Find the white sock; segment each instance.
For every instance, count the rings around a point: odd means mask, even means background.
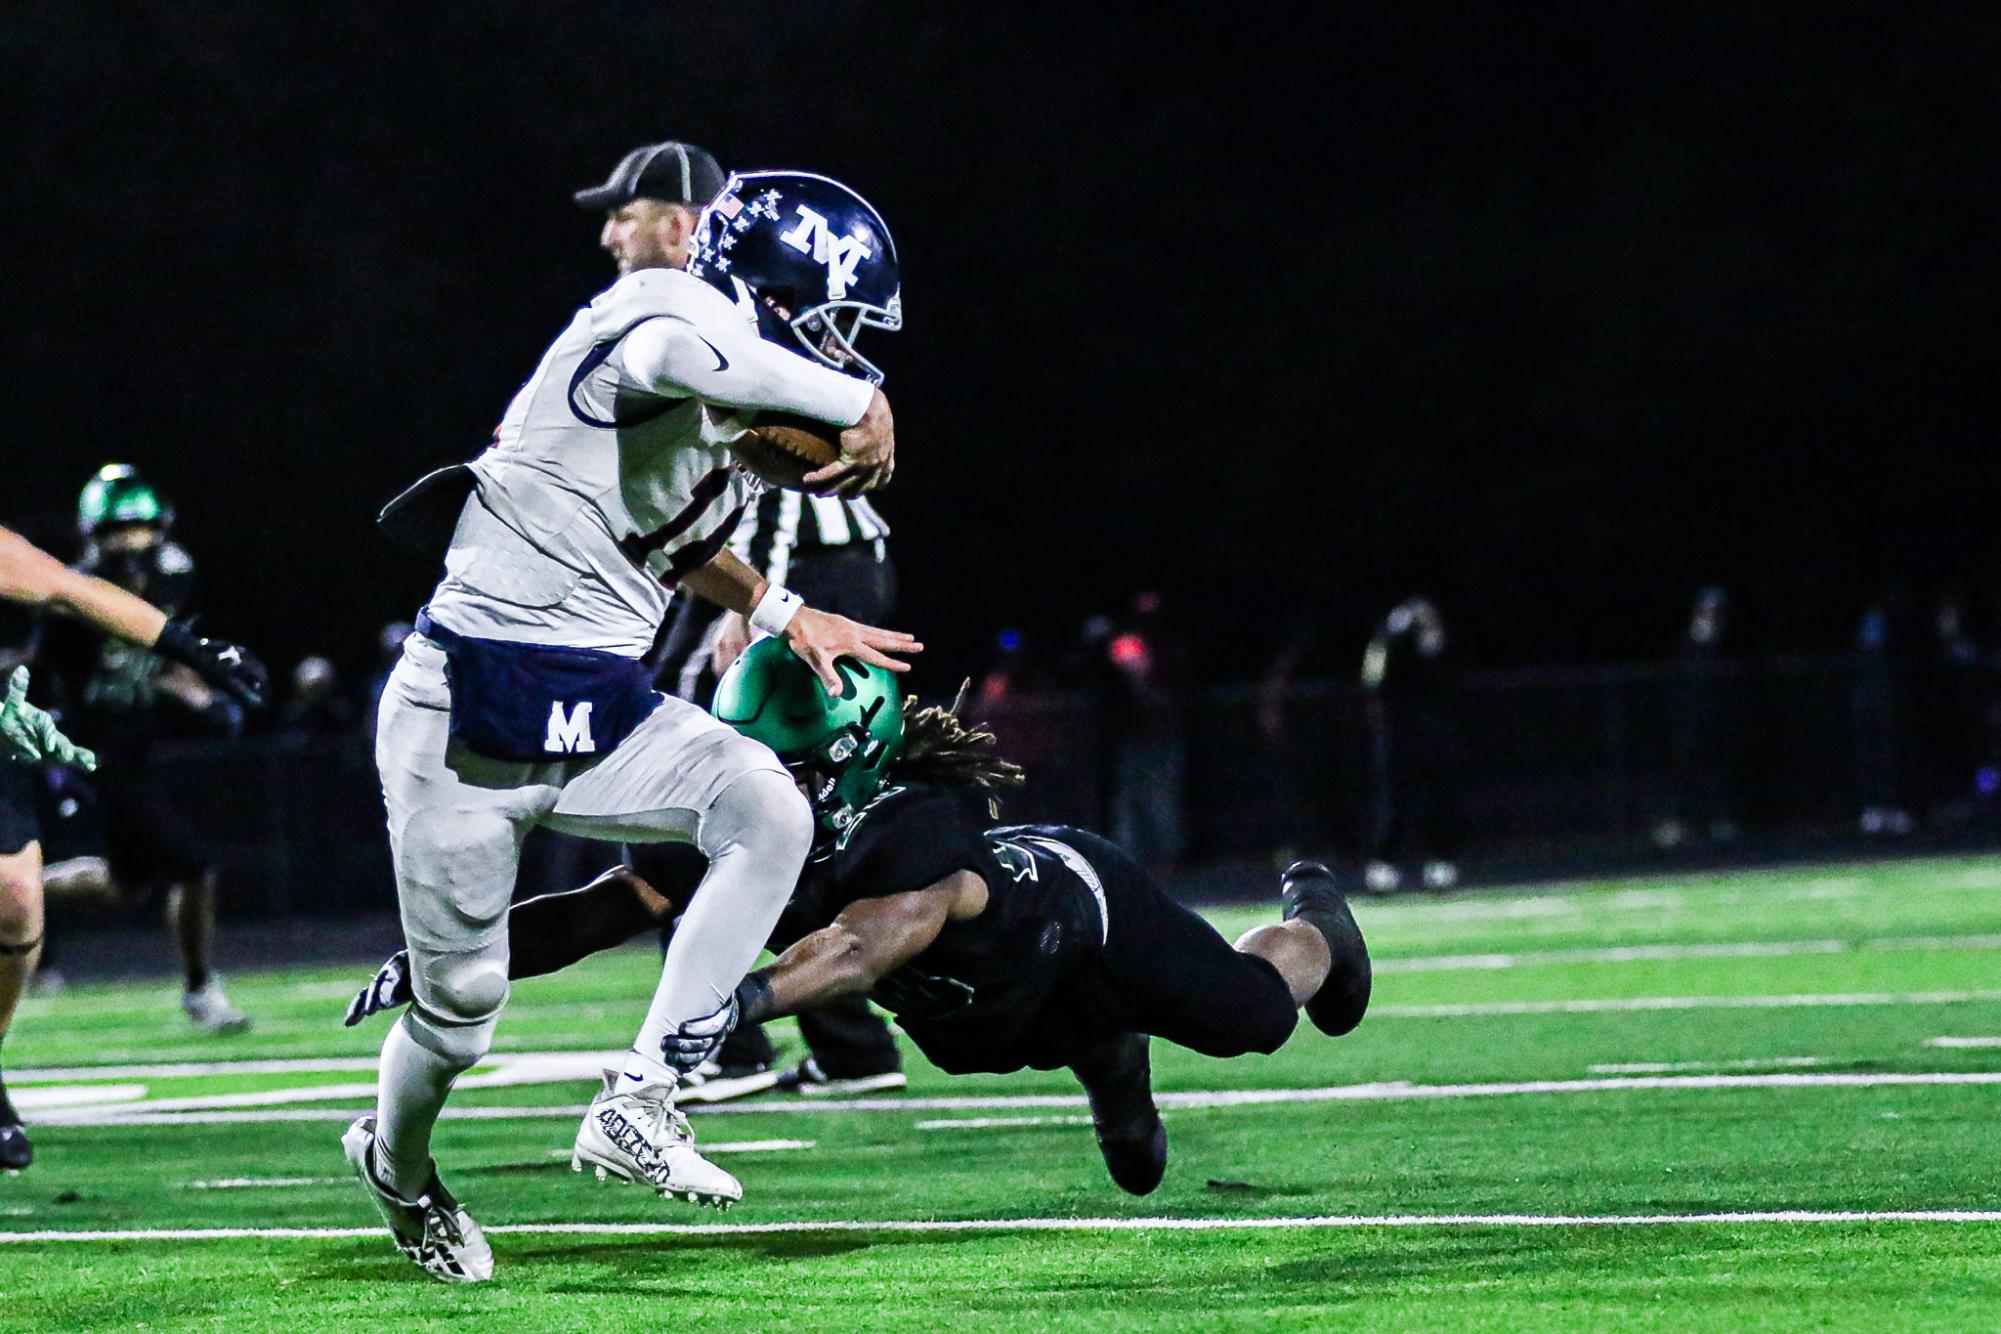
[[[637,1081],[631,1086],[637,1088],[648,1084],[667,1083],[678,1083],[678,1074],[656,1057],[649,1056],[635,1048],[628,1053],[620,1073]]]
[[[405,1199],[415,1199],[427,1183],[431,1169],[430,1139],[435,1122],[462,1067],[420,1045],[406,1030],[404,1021],[394,1023],[382,1049],[378,1078],[377,1121],[378,1172],[383,1184]]]

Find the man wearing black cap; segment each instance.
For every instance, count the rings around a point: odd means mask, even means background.
[[[731,549],[772,581],[809,590],[815,604],[874,625],[894,611],[894,573],[886,551],[887,526],[865,498],[845,499],[771,488],[765,491],[732,538]],[[684,268],[700,211],[723,187],[725,176],[711,153],[691,144],[668,140],[628,152],[604,184],[573,194],[580,207],[608,212],[599,241],[625,275],[644,268]],[[683,1101],[721,1101],[782,1084],[807,1095],[840,1096],[905,1087],[898,1050],[886,1024],[858,997],[802,1017],[800,1026],[810,1054],[794,1071],[774,1070],[775,1049],[759,1027],[747,1025],[732,1036],[705,1085],[685,1087]],[[750,640],[746,621],[698,598],[679,593],[655,660],[660,688],[704,706],[717,678]],[[642,845],[627,848],[627,861],[644,865],[656,854]]]
[[[624,157],[604,184],[573,194],[580,207],[608,213],[599,244],[614,257],[621,275],[648,268],[684,268],[699,212],[721,190],[725,178],[714,157],[700,147],[673,141],[636,148]]]

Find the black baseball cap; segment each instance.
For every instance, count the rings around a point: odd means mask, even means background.
[[[722,189],[725,177],[714,157],[702,148],[676,141],[668,141],[637,148],[626,154],[603,185],[575,192],[573,198],[580,207],[594,211],[615,209],[640,198],[704,208]]]

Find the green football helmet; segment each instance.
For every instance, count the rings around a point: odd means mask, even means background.
[[[834,664],[844,686],[839,696],[830,696],[813,670],[778,637],[754,642],[721,677],[711,709],[716,718],[770,747],[806,785],[810,802],[821,827],[838,832],[882,790],[903,743],[903,696],[894,673],[846,657]]]
[[[111,463],[103,466],[86,485],[79,499],[78,522],[81,535],[90,539],[101,527],[125,524],[151,524],[164,529],[171,524],[172,513],[153,488],[140,477],[136,469],[126,464]]]

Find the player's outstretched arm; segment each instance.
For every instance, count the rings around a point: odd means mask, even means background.
[[[201,635],[191,618],[169,619],[163,611],[108,581],[70,569],[11,530],[0,528],[0,598],[34,607],[50,609],[92,625],[116,637],[156,650],[164,657],[192,668],[209,686],[220,689],[246,707],[262,707],[268,695],[268,675],[260,662],[240,646]]]
[[[762,577],[752,568],[725,549],[704,566],[685,576],[681,583],[700,597],[747,616],[753,629],[783,637],[795,653],[812,667],[831,695],[845,688],[833,664],[843,656],[898,672],[908,670],[909,664],[889,655],[922,652],[923,645],[910,634],[869,626],[805,606],[798,596]]]
[[[168,621],[165,613],[129,592],[106,581],[72,570],[13,531],[0,527],[0,599],[59,612],[87,622],[119,638],[149,647],[155,644]]]
[[[750,973],[736,991],[741,1022],[756,1022],[814,1009],[834,1001],[867,993],[877,982],[926,950],[936,939],[963,896],[984,895],[984,884],[975,873],[962,870],[926,889],[886,897],[859,900],[842,911],[832,924],[801,939],[769,966]]]

